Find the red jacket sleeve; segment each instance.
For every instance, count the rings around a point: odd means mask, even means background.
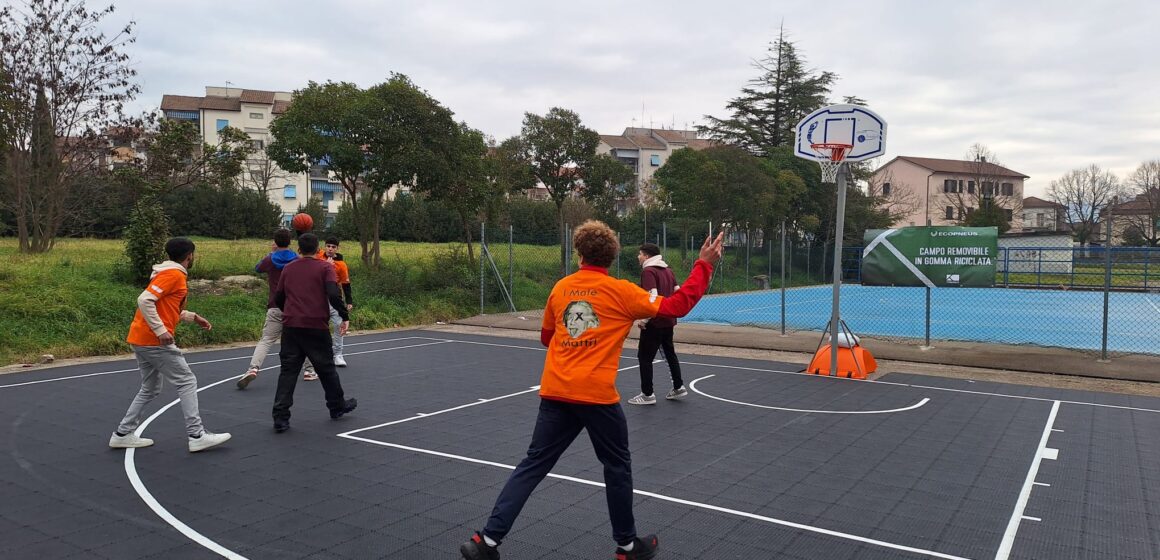
[[[677,290],[670,296],[663,298],[656,317],[681,318],[688,314],[700,299],[707,289],[713,268],[708,262],[698,259],[694,264],[693,268],[685,282],[681,285],[681,289]]]

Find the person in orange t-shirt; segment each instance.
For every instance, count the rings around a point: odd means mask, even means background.
[[[108,443],[111,448],[138,448],[152,446],[153,439],[140,437],[136,432],[144,417],[145,407],[159,394],[164,380],[176,387],[186,424],[189,452],[197,452],[222,444],[232,436],[227,433],[212,433],[204,429],[200,416],[197,392],[197,379],[186,362],[183,351],[175,345],[174,334],[178,321],[192,322],[206,330],[212,329],[212,324],[200,315],[184,309],[187,292],[186,276],[194,261],[195,244],[187,238],[177,237],[167,241],[165,248],[169,260],[154,266],[148,286],[137,299],[137,308],[127,339],[137,359],[142,377],[140,389]]]
[[[654,557],[659,543],[656,535],[637,537],[632,508],[633,487],[627,425],[615,384],[622,346],[636,320],[658,317],[678,318],[687,315],[705,292],[715,263],[722,257],[723,234],[705,241],[689,276],[680,289],[667,299],[646,291],[632,283],[610,277],[607,271],[620,249],[616,233],[602,222],[590,220],[574,230],[573,244],[580,256],[580,270],[560,280],[554,287],[545,306],[540,341],[548,348],[541,381],[539,412],[526,458],[518,465],[500,493],[485,527],[459,548],[465,560],[499,560],[498,544],[504,539],[531,494],[582,430],[587,430],[597,456],[604,467],[606,495],[618,560],[646,560]]]
[[[337,252],[340,242],[338,236],[331,236],[326,239],[324,250],[325,260],[334,264],[337,282],[340,288],[347,312],[353,310],[353,296],[348,266],[341,254]],[[343,335],[338,331],[342,320],[337,310],[331,308],[330,313],[332,336],[332,347],[335,365],[339,367],[346,367],[347,364],[343,356]]]

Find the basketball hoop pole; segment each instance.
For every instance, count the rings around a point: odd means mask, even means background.
[[[830,329],[830,344],[831,348],[830,365],[830,375],[838,376],[838,335],[840,327],[840,288],[842,280],[842,258],[846,193],[846,177],[848,169],[847,164],[843,163],[838,167],[835,184],[837,193],[836,199],[834,257],[833,264],[833,290],[832,313]]]

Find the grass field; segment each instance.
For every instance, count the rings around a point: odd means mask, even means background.
[[[15,238],[0,238],[0,341],[0,365],[33,361],[47,353],[59,358],[125,353],[129,349],[124,339],[141,287],[128,283],[122,242],[114,240],[61,239],[48,254],[25,255],[18,252]],[[356,305],[352,329],[373,329],[447,321],[480,313],[479,261],[468,261],[463,244],[406,243],[384,242],[381,271],[362,266],[358,244],[345,243],[342,250],[350,266]],[[179,343],[184,347],[256,340],[260,334],[266,299],[265,286],[247,289],[214,283],[210,288],[192,289],[186,306],[208,318],[215,327],[207,332],[183,323],[178,330]],[[508,285],[509,272],[514,278],[512,294],[518,310],[540,309],[560,273],[558,246],[515,245],[512,249],[515,265],[509,268],[508,245],[493,245],[495,269]],[[227,276],[253,274],[253,265],[270,250],[270,241],[253,239],[235,241],[197,238],[197,257],[189,280],[218,280]],[[715,276],[712,293],[743,291],[757,287],[746,271],[743,253],[731,251]],[[510,311],[489,262],[485,261],[485,311],[492,312]],[[611,267],[612,274],[634,281],[640,277],[634,247],[623,251],[619,266]],[[666,258],[682,280],[696,254],[689,252],[683,261],[679,250],[670,248]],[[768,268],[764,259],[752,258],[749,274],[764,274]],[[807,279],[795,277],[796,284],[808,283]],[[770,284],[777,286],[776,272]]]
[[[20,255],[13,238],[0,238],[0,341],[0,365],[34,360],[46,352],[59,358],[122,353],[129,350],[124,340],[141,288],[125,281],[123,244],[116,240],[59,239],[55,250],[43,255]],[[359,261],[357,245],[344,248],[351,265],[357,313],[352,324],[354,329],[372,329],[445,320],[478,312],[478,291],[447,287],[424,290],[420,284],[422,268],[447,248],[434,244],[386,244],[383,254],[387,266],[373,286]],[[264,285],[255,289],[213,287],[208,290],[192,290],[187,307],[207,317],[215,327],[207,332],[186,324],[179,327],[178,340],[182,346],[256,340],[262,325],[267,291]],[[254,264],[269,251],[269,241],[196,239],[199,251],[190,278],[216,280],[229,275],[253,274]],[[390,283],[397,293],[384,292],[380,287]],[[417,280],[413,288],[408,285],[408,275]],[[382,278],[396,278],[396,282],[383,282]]]

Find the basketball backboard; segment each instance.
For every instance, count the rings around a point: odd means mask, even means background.
[[[887,124],[881,117],[867,108],[855,105],[840,104],[824,107],[815,111],[800,121],[795,130],[795,155],[800,158],[816,161],[823,159],[829,159],[828,154],[822,154],[814,150],[810,145],[817,144],[845,144],[851,146],[845,154],[844,161],[860,161],[879,156],[884,154]]]

